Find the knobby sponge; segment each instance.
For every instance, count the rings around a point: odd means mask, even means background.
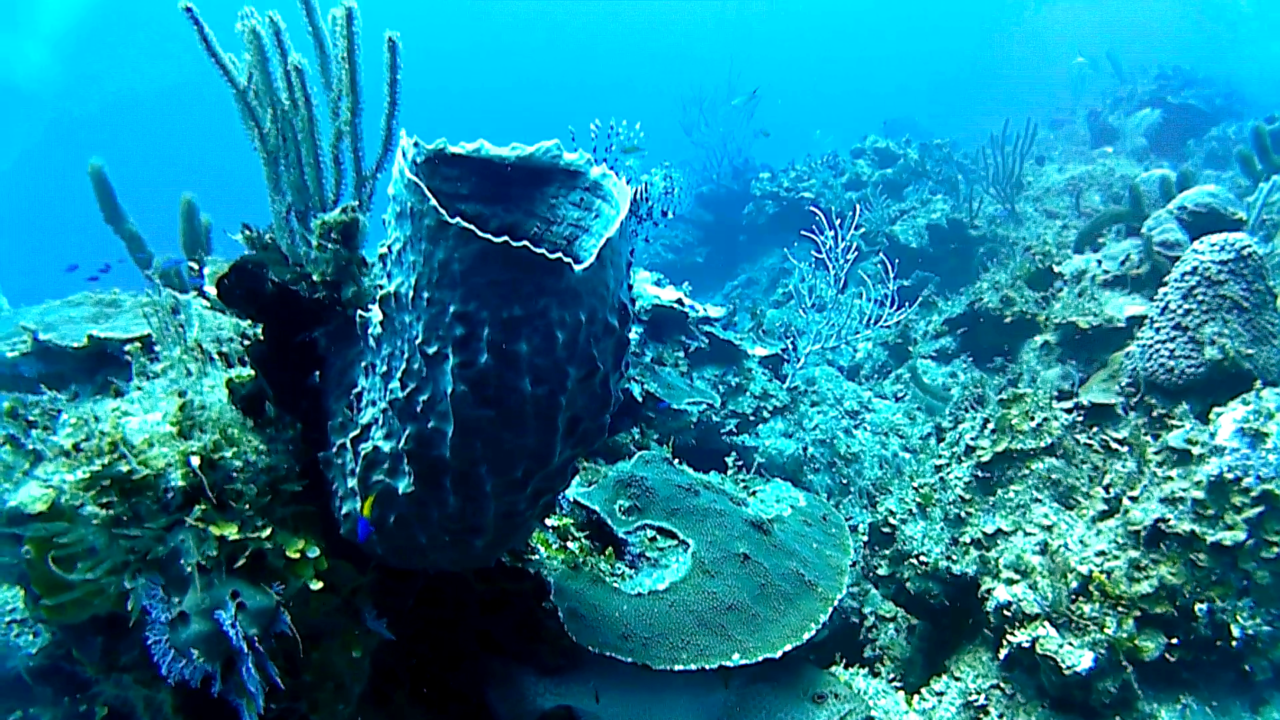
[[[695,473],[659,453],[645,452],[609,468],[587,468],[571,486],[566,496],[595,515],[612,531],[609,541],[621,547],[616,564],[571,563],[547,568],[554,603],[572,639],[596,652],[662,670],[689,670],[745,665],[780,656],[813,636],[826,622],[848,583],[854,546],[843,516],[823,499],[776,479],[747,490],[731,486],[726,479]]]
[[[629,284],[630,239],[623,229],[632,194],[624,182],[584,153],[567,153],[558,142],[498,147],[483,141],[455,146],[402,137],[395,159],[386,224],[388,233],[365,280],[372,301],[359,315],[360,341],[330,373],[334,402],[331,465],[337,512],[344,532],[389,563],[403,567],[457,570],[487,566],[526,541],[569,483],[572,465],[606,437],[611,414],[621,400],[632,312]]]

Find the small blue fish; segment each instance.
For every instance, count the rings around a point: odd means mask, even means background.
[[[671,403],[664,400],[659,400],[656,407],[660,410],[665,410],[671,407]]]
[[[64,273],[72,273],[79,269],[80,265],[77,263],[71,263],[64,268]]]
[[[181,258],[167,258],[160,263],[160,272],[170,275],[173,279],[180,279],[192,287],[200,287],[205,282],[198,266]]]
[[[375,611],[370,605],[363,609],[363,618],[367,628],[377,635],[387,640],[394,641],[396,638],[387,627],[385,620],[378,616]]]
[[[374,529],[372,522],[372,516],[373,504],[377,494],[375,493],[364,499],[361,505],[360,514],[358,518],[357,537],[357,542],[363,544],[372,536]]]
[[[96,275],[91,275],[85,278],[86,282],[92,283],[97,282],[101,279],[100,276],[95,274]]]
[[[731,101],[730,106],[736,109],[742,108],[759,101],[760,98],[759,93],[760,87],[758,86],[750,92]]]

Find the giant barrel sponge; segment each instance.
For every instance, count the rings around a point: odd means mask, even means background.
[[[584,152],[569,153],[557,142],[497,147],[484,141],[453,146],[442,140],[432,144],[402,136],[394,164],[386,233],[368,277],[372,301],[359,315],[360,345],[334,370],[331,468],[337,512],[345,535],[360,542],[388,563],[407,568],[457,570],[486,566],[522,543],[568,485],[575,461],[605,438],[611,414],[620,401],[632,316],[629,282],[629,241],[623,227],[631,202],[627,184]]]

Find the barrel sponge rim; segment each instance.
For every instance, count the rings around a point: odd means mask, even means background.
[[[736,486],[737,479],[699,474],[659,452],[646,451],[610,467],[586,466],[565,495],[609,526],[615,538],[624,539],[647,526],[668,528],[678,535],[676,564],[656,582],[628,582],[621,565],[642,569],[654,563],[651,547],[626,544],[617,563],[574,563],[543,567],[551,586],[551,598],[569,635],[578,643],[600,654],[663,671],[688,671],[748,665],[779,657],[810,640],[828,621],[847,589],[854,557],[854,543],[843,515],[825,500],[779,480],[770,480],[747,491]],[[673,543],[658,539],[659,554]]]
[[[567,151],[559,139],[542,141],[532,145],[517,143],[499,146],[483,139],[452,144],[444,137],[427,144],[402,130],[393,166],[393,175],[407,178],[421,191],[426,199],[443,218],[489,241],[529,250],[550,260],[568,263],[575,271],[582,271],[594,264],[608,240],[618,235],[630,211],[632,192],[626,181],[602,164],[596,164],[590,154],[583,151]],[[423,180],[414,173],[414,165],[433,154],[508,162],[532,163],[581,173],[588,181],[600,184],[610,202],[603,209],[608,222],[593,224],[590,236],[580,238],[580,246],[590,249],[580,255],[548,250],[527,238],[488,232],[466,219],[448,211]]]

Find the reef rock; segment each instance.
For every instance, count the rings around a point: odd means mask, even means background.
[[[1242,203],[1225,189],[1215,185],[1201,185],[1189,189],[1179,194],[1165,206],[1153,212],[1142,225],[1141,232],[1143,239],[1156,253],[1175,259],[1181,256],[1192,242],[1206,235],[1244,230],[1247,223],[1247,214]]]
[[[18,309],[0,320],[0,392],[35,394],[50,390],[91,395],[100,394],[133,378],[128,346],[135,343],[150,347],[152,330],[142,310],[144,304],[135,294],[93,292],[83,293],[37,306]]]
[[[554,718],[588,718],[616,720],[832,720],[868,717],[869,703],[834,671],[814,667],[804,658],[787,658],[780,662],[709,672],[679,673],[661,672],[594,655],[563,672],[543,676],[521,668],[503,668],[490,695],[498,720],[550,720]]]

